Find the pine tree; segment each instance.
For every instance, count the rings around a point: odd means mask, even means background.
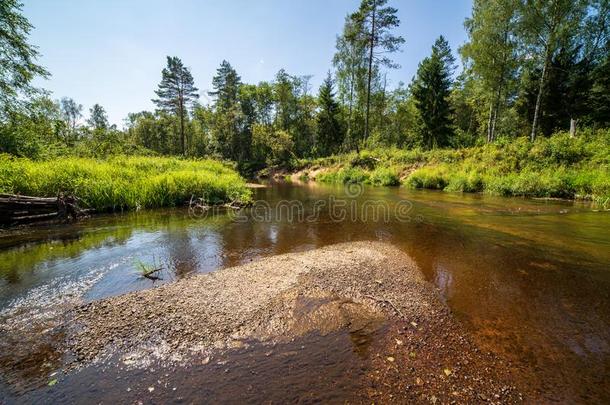
[[[449,99],[451,93],[452,77],[455,61],[448,43],[442,35],[436,41],[433,47],[431,56],[424,59],[419,65],[416,77],[412,86],[412,92],[422,123],[422,133],[425,145],[429,148],[448,146],[452,135],[452,111]]]
[[[241,84],[241,79],[235,70],[228,61],[223,60],[214,77],[212,83],[214,91],[208,92],[209,95],[216,98],[215,104],[217,109],[222,110],[227,110],[233,107],[238,101],[238,97]]]
[[[334,83],[330,71],[320,88],[318,99],[319,107],[320,107],[317,118],[317,134],[316,145],[317,155],[326,156],[337,152],[343,141],[343,129],[339,119],[340,109],[338,104],[334,98]]]
[[[159,98],[151,100],[162,110],[174,114],[179,118],[180,128],[180,141],[182,154],[186,153],[185,119],[188,114],[188,108],[199,96],[197,93],[198,89],[194,85],[194,81],[189,69],[184,66],[181,60],[177,57],[171,57],[167,56],[167,67],[162,70],[162,79],[155,92]]]
[[[370,115],[371,93],[374,72],[382,65],[392,68],[399,67],[387,55],[399,50],[401,45],[405,42],[404,38],[400,36],[395,36],[391,34],[391,30],[399,26],[400,21],[396,15],[398,10],[392,7],[386,6],[388,0],[362,0],[359,10],[350,17],[354,21],[355,25],[362,28],[364,37],[368,47],[368,70],[367,81],[365,126],[364,140],[368,138],[370,130]]]

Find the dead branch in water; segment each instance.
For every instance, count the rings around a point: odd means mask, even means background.
[[[136,265],[139,269],[142,277],[149,279],[153,281],[162,280],[162,278],[154,274],[159,272],[163,269],[163,265],[152,264],[154,265],[149,265],[143,262],[138,260],[136,263]]]
[[[162,280],[162,278],[158,276],[154,275],[156,273],[162,270],[161,266],[160,268],[150,269],[142,272],[142,276],[146,278],[154,281],[158,280]]]

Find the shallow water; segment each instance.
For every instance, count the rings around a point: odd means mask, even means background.
[[[513,361],[516,377],[543,394],[544,399],[574,402],[610,402],[610,214],[581,203],[501,198],[388,188],[348,188],[310,184],[304,185],[281,185],[255,190],[255,199],[263,201],[237,215],[225,212],[201,213],[178,209],[98,216],[76,224],[44,227],[0,233],[0,333],[36,323],[41,331],[57,323],[54,310],[66,305],[152,287],[196,273],[203,273],[270,255],[306,250],[334,243],[357,240],[382,240],[395,244],[413,256],[429,281],[436,285],[455,314],[468,327],[482,346]],[[53,359],[52,344],[23,333],[49,365],[47,370],[14,369],[33,353],[0,355],[1,386],[20,384],[17,394],[40,385],[40,374],[45,379],[61,359]],[[140,276],[138,268],[140,262],[162,267],[161,280],[154,282]],[[11,339],[0,339],[0,353],[10,353]]]

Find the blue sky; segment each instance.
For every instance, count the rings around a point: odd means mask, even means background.
[[[244,82],[253,83],[271,79],[281,67],[296,75],[312,74],[312,88],[316,91],[331,65],[337,34],[341,31],[346,14],[357,9],[359,0],[138,0],[23,0],[24,14],[35,27],[31,35],[31,42],[39,47],[42,56],[40,62],[52,72],[50,80],[38,80],[36,84],[51,91],[54,98],[71,97],[88,109],[95,103],[100,103],[108,112],[111,122],[121,125],[127,113],[155,109],[151,102],[167,55],[180,57],[191,70],[204,102],[216,69],[224,58],[236,68]],[[395,55],[395,59],[403,67],[388,74],[391,86],[401,81],[409,82],[416,71],[418,62],[430,53],[430,47],[440,34],[445,35],[454,51],[467,39],[462,23],[470,13],[472,0],[390,0],[390,4],[397,8],[401,26],[395,31],[406,39],[403,51]]]

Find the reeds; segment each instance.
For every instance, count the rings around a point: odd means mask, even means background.
[[[177,158],[157,157],[137,157],[117,156],[104,160],[85,158],[67,157],[45,161],[34,161],[23,158],[14,158],[7,155],[0,155],[0,192],[45,197],[53,197],[62,192],[78,196],[87,207],[102,211],[131,210],[136,209],[184,205],[193,197],[202,199],[209,204],[218,204],[236,201],[242,203],[248,203],[252,195],[244,180],[234,169],[224,163],[212,160],[189,160]]]

